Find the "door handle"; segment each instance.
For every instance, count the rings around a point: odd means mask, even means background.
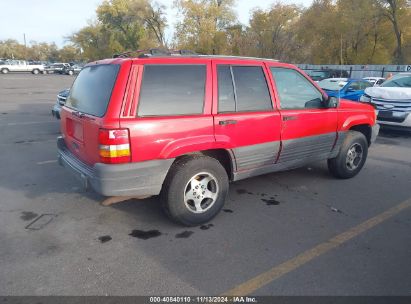
[[[219,125],[230,125],[235,124],[238,122],[235,120],[226,120],[224,121],[219,121]]]
[[[282,119],[283,121],[296,120],[298,119],[298,116],[294,115],[291,115],[287,116],[283,116]]]

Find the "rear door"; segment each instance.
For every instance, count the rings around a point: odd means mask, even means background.
[[[270,69],[275,83],[277,100],[280,101],[278,105],[281,109],[282,121],[282,131],[281,135],[282,145],[282,149],[277,163],[285,163],[287,167],[296,167],[300,164],[319,159],[327,158],[333,147],[336,140],[337,132],[337,110],[334,108],[326,108],[324,102],[324,98],[320,90],[316,87],[303,75],[299,71],[292,68],[284,67],[271,67]]]
[[[233,152],[236,162],[236,171],[246,170],[256,168],[274,163],[278,155],[280,144],[281,117],[272,100],[272,91],[269,85],[266,67],[262,62],[252,61],[230,61],[214,60],[213,66],[214,84],[214,101],[213,106],[215,138],[217,143]]]
[[[115,128],[119,126],[118,118],[118,113],[108,115],[108,111],[110,100],[117,101],[118,99],[121,106],[122,94],[120,89],[114,94],[114,89],[120,70],[120,65],[114,64],[101,64],[86,67],[83,69],[74,82],[61,114],[61,127],[68,149],[84,162],[91,165],[99,161],[99,147],[98,138],[99,130],[104,124],[106,127],[112,117],[111,126]],[[128,74],[127,68],[123,67],[123,74]]]
[[[211,60],[207,59],[179,58],[159,58],[139,59],[134,61],[127,87],[127,93],[121,114],[120,128],[128,128],[130,132],[132,160],[134,162],[158,159],[173,158],[187,153],[210,149],[214,148],[213,119],[211,112],[212,89],[211,74]]]

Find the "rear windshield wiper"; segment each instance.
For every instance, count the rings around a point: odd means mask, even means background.
[[[86,115],[86,114],[79,111],[75,111],[71,113],[73,114],[72,115],[77,117],[80,118],[85,118],[89,120],[95,120],[94,118],[87,116]]]

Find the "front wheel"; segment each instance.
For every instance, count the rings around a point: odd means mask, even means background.
[[[41,72],[37,69],[35,69],[31,72],[35,75],[36,75],[40,73]]]
[[[187,226],[196,226],[208,222],[220,211],[224,204],[228,193],[228,178],[227,173],[223,166],[215,159],[207,156],[194,156],[184,158],[177,161],[170,170],[162,189],[161,197],[163,208],[168,216],[173,220]]]
[[[335,158],[328,160],[328,166],[330,173],[339,178],[345,179],[353,177],[359,173],[364,165],[368,154],[368,143],[366,137],[362,133],[355,131],[349,131],[342,145],[338,154]]]
[[[6,68],[2,69],[1,72],[2,74],[6,74],[9,73],[9,70]]]

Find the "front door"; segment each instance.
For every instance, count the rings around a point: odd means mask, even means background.
[[[214,81],[213,111],[214,117],[214,126],[216,142],[220,144],[223,148],[231,150],[234,155],[236,166],[233,170],[238,172],[250,170],[274,164],[277,158],[280,147],[280,140],[281,120],[279,112],[275,107],[271,97],[273,93],[268,84],[268,71],[264,65],[253,61],[223,61],[219,60],[218,64],[213,62],[213,74],[218,76]]]
[[[320,90],[315,87],[311,82],[297,70],[291,68],[275,67],[270,68],[275,83],[276,91],[282,118],[282,131],[281,135],[282,147],[278,163],[282,164],[286,167],[296,167],[309,162],[328,158],[336,140],[337,134],[337,110],[334,108],[329,108],[325,107],[324,98]]]

